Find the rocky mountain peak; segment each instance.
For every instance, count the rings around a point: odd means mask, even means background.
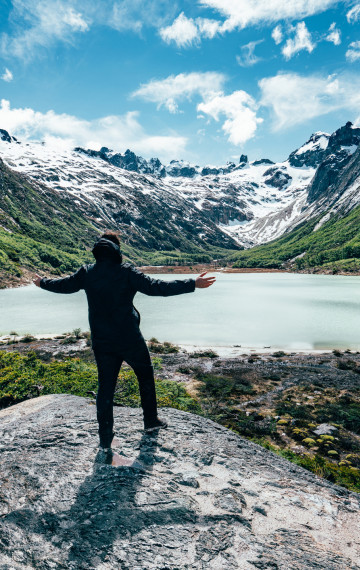
[[[255,160],[250,163],[254,166],[267,165],[271,165],[275,164],[272,160],[265,158],[261,159]]]
[[[288,159],[291,166],[298,167],[316,167],[324,160],[329,141],[330,136],[328,133],[320,132],[316,132],[310,136],[307,142],[298,149],[294,151],[290,154]]]
[[[194,178],[198,176],[217,176],[223,174],[228,174],[249,165],[248,156],[243,153],[240,157],[238,166],[233,161],[229,161],[223,166],[206,165],[202,167],[184,160],[172,159],[168,165],[163,165],[158,158],[152,158],[149,160],[137,155],[129,149],[123,153],[115,153],[107,147],[103,147],[98,151],[76,147],[74,150],[92,157],[97,157],[102,159],[117,167],[143,174],[149,174],[157,178],[171,177],[174,178]],[[269,159],[266,158],[254,161],[251,164],[255,166],[260,165],[273,165],[275,163]]]
[[[320,132],[313,133],[308,141],[298,149],[292,152],[288,158],[290,165],[297,167],[307,166],[313,167],[317,167],[332,154],[341,154],[343,158],[353,153],[355,149],[360,143],[360,128],[354,127],[350,121],[331,134]]]
[[[4,129],[0,129],[0,140],[11,143],[12,142],[18,142],[16,138],[10,135],[7,130]]]
[[[347,147],[358,146],[360,143],[360,128],[356,127],[349,121],[345,125],[341,127],[332,134],[329,139],[328,152],[338,151],[341,147]]]
[[[173,409],[162,409],[161,414],[169,423],[168,429],[149,435],[142,431],[141,410],[115,407],[114,412],[116,437],[113,442],[113,453],[105,454],[97,448],[98,442],[96,408],[93,400],[65,394],[54,394],[25,401],[0,411],[0,443],[2,458],[1,473],[0,556],[3,567],[18,570],[109,568],[161,570],[176,568],[244,570],[279,568],[339,568],[356,569],[359,560],[360,502],[359,496],[324,480],[205,418]]]
[[[199,166],[191,164],[187,161],[181,160],[171,160],[169,165],[166,168],[166,174],[173,177],[183,177],[192,178],[199,173]]]
[[[308,203],[312,203],[317,200],[329,197],[334,193],[339,197],[338,188],[341,183],[340,179],[343,175],[344,170],[350,162],[354,162],[352,158],[360,143],[360,128],[354,127],[351,122],[347,122],[344,126],[335,131],[329,138],[327,147],[324,152],[321,163],[320,163],[313,180],[309,188],[308,197]],[[356,153],[355,160],[355,171],[358,171],[358,153]]]

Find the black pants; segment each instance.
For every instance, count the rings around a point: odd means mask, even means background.
[[[99,425],[99,435],[101,439],[105,440],[111,436],[113,431],[113,399],[117,380],[121,366],[123,361],[127,362],[133,369],[138,379],[141,402],[143,410],[144,422],[150,423],[157,418],[157,408],[155,387],[153,369],[148,349],[144,339],[139,339],[129,348],[113,350],[94,348],[94,353],[98,369],[98,390],[96,399],[97,413],[97,418]]]

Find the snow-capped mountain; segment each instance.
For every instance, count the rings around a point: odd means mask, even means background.
[[[122,155],[104,147],[99,150],[77,148],[72,151],[60,151],[38,142],[20,142],[5,131],[0,129],[0,158],[12,169],[72,200],[73,207],[98,227],[118,227],[131,245],[152,249],[181,249],[183,240],[227,248],[248,247],[274,239],[298,223],[320,212],[325,212],[336,203],[340,172],[353,161],[358,161],[357,148],[360,142],[360,130],[348,123],[333,134],[315,133],[302,147],[291,153],[286,161],[275,164],[267,158],[250,162],[243,154],[238,164],[229,162],[224,166],[199,166],[176,160],[165,166],[156,158],[147,160],[128,150]],[[327,191],[331,187],[331,199]]]
[[[306,143],[289,155],[289,162],[292,166],[299,167],[305,166],[310,167],[317,167],[322,161],[329,143],[330,134],[316,131]]]
[[[331,135],[319,132],[312,135],[308,141],[298,149],[290,154],[288,160],[283,163],[284,172],[289,174],[291,166],[297,172],[311,172],[310,182],[304,190],[293,194],[294,199],[284,206],[277,209],[267,215],[261,215],[245,225],[231,228],[229,235],[235,235],[238,242],[246,244],[246,239],[250,237],[250,246],[265,243],[291,230],[299,224],[323,213],[324,219],[319,223],[318,227],[341,209],[345,214],[360,203],[360,153],[359,149],[360,139],[360,130],[349,122]]]

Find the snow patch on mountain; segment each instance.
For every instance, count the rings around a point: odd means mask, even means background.
[[[300,155],[305,153],[309,151],[325,150],[328,146],[329,140],[330,135],[326,133],[317,132],[310,137],[309,141],[299,148],[295,153],[296,155]]]

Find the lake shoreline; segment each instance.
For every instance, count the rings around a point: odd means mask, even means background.
[[[266,357],[275,354],[283,353],[283,357],[327,355],[339,350],[330,347],[317,349],[292,347],[290,348],[275,346],[258,347],[234,345],[223,345],[209,344],[203,345],[178,343],[171,343],[179,349],[180,353],[186,354],[215,352],[220,358],[229,359],[235,359],[241,357],[258,355]],[[17,335],[14,339],[14,335],[9,334],[0,336],[0,348],[8,346],[18,347],[29,346],[33,341],[38,348],[43,344],[45,346],[54,343],[61,345],[61,341],[67,336],[64,334],[52,333],[46,334],[37,334],[31,335],[34,341],[22,340],[29,335]],[[343,348],[342,351],[348,350],[353,354],[357,353],[356,349],[347,349]],[[79,344],[84,347],[85,341]],[[76,342],[68,344],[72,344],[77,346]],[[71,336],[72,332],[67,335]],[[147,343],[151,342],[147,339]]]
[[[141,272],[148,274],[165,274],[172,275],[200,274],[205,272],[210,273],[243,274],[258,274],[281,273],[295,274],[318,275],[341,276],[360,276],[360,271],[350,272],[346,272],[340,271],[335,274],[330,269],[324,270],[319,269],[296,271],[289,269],[261,268],[237,268],[225,266],[226,267],[217,267],[212,264],[196,264],[185,266],[136,266]],[[2,276],[0,282],[0,290],[18,288],[27,286],[31,284],[35,278],[36,274],[26,268],[23,275],[17,277],[12,275],[8,276]],[[49,272],[45,275],[53,278],[57,278],[62,277]],[[69,273],[61,275],[64,276],[69,275]]]

